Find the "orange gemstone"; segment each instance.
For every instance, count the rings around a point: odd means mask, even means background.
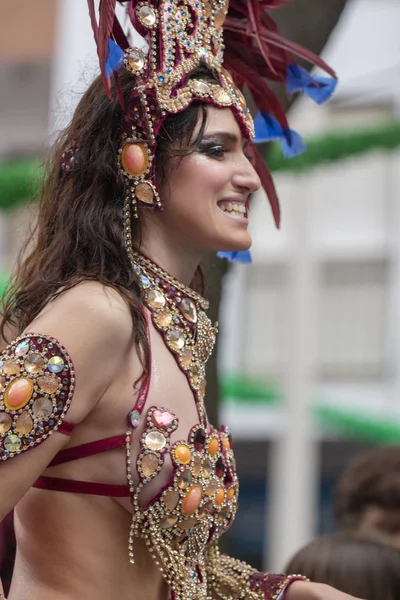
[[[229,518],[230,514],[230,510],[227,506],[220,511],[220,512],[217,517],[217,521],[221,523]]]
[[[172,314],[169,310],[162,310],[155,313],[154,314],[154,319],[159,327],[163,329],[167,328],[172,322],[173,315]]]
[[[182,502],[181,509],[182,514],[186,516],[191,515],[198,507],[201,501],[202,497],[202,487],[199,485],[193,485],[189,489],[184,498]]]
[[[213,496],[218,488],[218,482],[214,480],[213,479],[207,487],[205,491],[206,496],[211,497]]]
[[[31,380],[26,378],[17,378],[12,381],[7,387],[4,394],[4,406],[10,410],[18,410],[24,407],[28,403],[32,396],[33,390],[33,384]]]
[[[192,474],[190,470],[188,469],[184,469],[184,471],[179,474],[177,478],[177,484],[180,489],[185,489],[189,488],[192,482]]]
[[[11,429],[12,423],[12,418],[9,414],[4,412],[0,412],[0,434],[2,434],[6,433]]]
[[[217,454],[219,450],[219,445],[218,440],[216,437],[212,437],[208,445],[208,450],[211,455],[215,455]]]
[[[228,500],[232,500],[235,496],[236,495],[236,491],[235,487],[230,487],[227,491],[227,498]]]
[[[198,395],[201,400],[204,399],[205,394],[206,390],[206,381],[204,378],[200,380],[198,391]]]
[[[210,94],[210,89],[209,85],[205,82],[200,80],[195,80],[192,85],[192,87],[193,91],[197,94],[203,95],[207,95]]]
[[[59,384],[57,378],[53,376],[43,375],[45,376],[38,377],[37,382],[41,390],[45,393],[49,394],[53,394],[57,392],[59,388]]]
[[[149,454],[145,454],[141,460],[140,466],[144,477],[151,477],[157,472],[159,465],[159,458],[156,454],[152,453],[147,453]]]
[[[34,425],[33,420],[29,412],[26,411],[19,415],[19,416],[16,422],[15,427],[16,432],[20,434],[21,435],[26,435],[30,433]]]
[[[9,359],[4,362],[2,369],[3,367],[3,372],[8,375],[14,375],[19,373],[20,371],[20,366],[16,359]]]
[[[163,498],[164,503],[168,510],[172,510],[171,511],[175,509],[178,503],[179,499],[179,492],[175,490],[168,490],[165,494]]]
[[[199,456],[195,456],[193,462],[192,468],[192,472],[194,477],[198,477],[200,475],[202,468],[202,462],[200,457]]]
[[[224,447],[227,451],[230,451],[231,449],[231,445],[229,440],[227,436],[223,436],[222,439],[222,443]]]
[[[211,16],[212,10],[212,5],[210,1],[208,0],[204,3],[204,14],[205,18],[209,18]]]
[[[160,527],[163,529],[168,529],[174,526],[178,520],[178,516],[176,515],[167,515],[160,520]]]
[[[148,169],[149,158],[147,150],[143,144],[137,143],[129,143],[124,145],[121,157],[122,166],[126,172],[133,176],[138,176],[144,173]]]
[[[205,459],[203,463],[203,471],[204,477],[209,478],[211,475],[213,471],[213,464],[210,459]]]
[[[206,502],[200,509],[198,514],[200,519],[202,519],[209,515],[212,512],[213,508],[213,503],[211,499],[210,501]]]
[[[186,370],[190,365],[193,357],[193,353],[190,349],[186,349],[179,355],[181,364]]]
[[[191,451],[188,445],[184,444],[181,444],[177,445],[174,451],[174,456],[176,461],[180,463],[185,465],[189,463],[191,460]]]
[[[190,368],[191,382],[193,386],[198,386],[200,381],[201,371],[200,367],[197,363],[193,363]]]
[[[178,524],[179,528],[183,530],[188,530],[194,527],[198,522],[197,518],[191,517],[187,519],[186,519]]]
[[[219,104],[225,105],[229,105],[231,103],[231,99],[230,96],[226,90],[225,91],[222,87],[218,87],[214,93],[214,97],[215,101]]]
[[[217,29],[221,28],[224,22],[226,15],[227,10],[227,6],[225,5],[217,11],[214,17],[214,24]]]
[[[138,199],[142,202],[148,204],[152,204],[154,199],[154,192],[150,184],[146,182],[141,182],[136,186],[135,190],[135,194]]]
[[[223,504],[225,496],[224,491],[224,490],[225,489],[219,488],[215,496],[215,502],[218,506],[219,505]]]

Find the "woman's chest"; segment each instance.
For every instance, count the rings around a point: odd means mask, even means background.
[[[136,476],[134,499],[134,505],[136,512],[136,527],[135,536],[141,536],[147,529],[156,532],[162,542],[179,549],[183,556],[193,558],[203,553],[207,545],[218,538],[231,523],[236,513],[238,492],[238,483],[230,433],[225,427],[218,431],[198,423],[191,427],[184,436],[172,437],[180,427],[179,418],[166,407],[154,406],[149,408],[144,417],[145,421],[140,437],[140,445],[135,466]]]

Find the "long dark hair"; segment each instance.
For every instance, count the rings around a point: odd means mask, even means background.
[[[21,251],[14,274],[3,300],[2,336],[7,342],[7,332],[12,331],[14,336],[20,334],[34,319],[51,299],[83,281],[97,281],[116,290],[123,297],[131,312],[136,334],[136,344],[145,372],[148,366],[149,352],[140,289],[125,248],[123,238],[123,217],[124,181],[117,167],[117,155],[124,127],[124,116],[118,99],[111,101],[104,90],[99,76],[83,96],[77,107],[70,125],[63,131],[52,148],[45,167],[45,175],[41,191],[37,222]],[[204,104],[194,103],[182,113],[167,116],[158,135],[156,160],[159,183],[166,177],[168,162],[172,156],[188,154],[194,150],[204,131],[207,114]],[[128,72],[121,72],[119,76],[120,88],[126,103],[130,97],[134,80]],[[132,222],[132,238],[134,247],[140,248],[140,217]],[[211,71],[199,69],[187,78],[204,78],[215,81],[215,77]],[[202,273],[198,270],[191,285],[201,293],[203,286]],[[69,161],[70,171],[67,175],[60,165],[71,156],[71,148],[74,153],[73,162]],[[201,125],[194,139],[193,135],[200,118]]]
[[[285,573],[300,573],[315,582],[328,584],[343,592],[359,598],[378,600],[396,600],[400,598],[400,549],[390,546],[382,541],[353,532],[341,532],[320,537],[314,540],[299,550],[290,560],[285,569]]]

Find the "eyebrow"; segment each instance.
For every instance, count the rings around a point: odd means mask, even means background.
[[[211,140],[217,138],[233,143],[240,143],[239,137],[235,134],[229,132],[223,131],[216,131],[211,133],[203,135],[202,141]],[[246,147],[248,146],[248,140],[245,138],[243,138],[243,146]]]

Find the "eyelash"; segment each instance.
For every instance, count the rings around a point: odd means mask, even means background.
[[[216,158],[224,158],[222,157],[230,151],[222,145],[213,145],[215,146],[210,146],[203,149],[201,150],[207,155]]]
[[[226,154],[230,152],[230,150],[221,145],[215,145],[200,150],[209,156],[222,159]],[[253,157],[249,155],[244,152],[244,154],[247,159],[250,163],[253,163]]]

